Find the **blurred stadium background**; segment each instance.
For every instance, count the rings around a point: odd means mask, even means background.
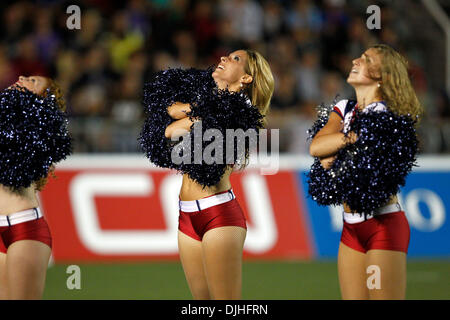
[[[41,1],[1,1],[0,88],[4,88],[15,82],[18,76],[38,74],[55,78],[65,92],[75,149],[75,155],[58,167],[57,174],[41,195],[42,205],[54,235],[53,263],[49,268],[44,299],[191,299],[176,253],[176,210],[170,206],[176,202],[179,177],[169,172],[152,168],[142,155],[137,140],[143,119],[141,97],[143,84],[153,72],[171,67],[207,67],[217,63],[219,57],[239,48],[252,48],[261,52],[269,62],[277,81],[267,127],[280,129],[280,172],[273,176],[262,176],[253,170],[235,175],[233,185],[248,215],[250,226],[245,255],[243,286],[243,299],[339,299],[336,260],[339,231],[338,210],[317,207],[306,195],[304,175],[311,160],[307,154],[306,130],[313,122],[317,104],[330,104],[336,96],[351,97],[353,93],[345,81],[353,59],[374,43],[387,43],[409,58],[414,87],[426,111],[420,130],[421,148],[420,166],[412,175],[401,194],[412,227],[408,272],[408,299],[450,299],[450,293],[450,174],[450,116],[448,63],[450,46],[442,25],[424,3],[436,3],[448,21],[450,4],[449,0],[394,0],[376,1],[354,0],[213,0]],[[82,290],[68,290],[66,267],[71,264],[79,265],[82,273]],[[366,27],[367,7],[376,3],[381,9],[381,30],[370,30]],[[66,23],[70,15],[65,9],[74,4],[81,8],[81,29],[69,30]],[[260,216],[255,214],[260,195],[267,191],[271,210]]]

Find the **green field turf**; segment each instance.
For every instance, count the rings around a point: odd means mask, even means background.
[[[66,285],[67,279],[70,275],[66,273],[67,265],[53,265],[48,270],[44,299],[164,299],[191,299],[181,266],[178,262],[155,262],[136,264],[80,264],[81,272],[81,289],[69,290]],[[243,268],[243,299],[280,299],[287,300],[310,299],[340,299],[338,283],[336,262],[255,262],[245,261]],[[450,299],[450,261],[423,260],[409,260],[408,268],[407,299]]]

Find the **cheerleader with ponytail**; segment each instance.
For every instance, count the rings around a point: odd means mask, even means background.
[[[343,204],[343,217],[344,223],[338,255],[338,270],[342,299],[404,299],[406,288],[406,256],[408,248],[410,232],[408,222],[396,196],[416,161],[418,142],[415,128],[422,113],[422,108],[414,92],[408,76],[406,60],[393,49],[385,45],[376,45],[365,51],[362,56],[354,60],[347,82],[355,88],[357,100],[341,100],[329,110],[322,108],[318,119],[310,132],[311,137],[310,154],[316,158],[308,175],[309,195],[321,205],[336,205]],[[369,288],[366,270],[368,266],[376,266],[380,272],[380,284]]]
[[[41,299],[44,289],[47,267],[51,252],[52,240],[48,225],[40,210],[36,192],[43,189],[47,181],[47,177],[56,163],[66,158],[71,152],[71,139],[67,130],[67,120],[65,114],[65,104],[59,87],[50,79],[40,76],[20,77],[15,84],[0,92],[0,286],[0,299]]]
[[[241,293],[242,252],[246,234],[246,222],[244,214],[233,192],[230,182],[230,176],[236,164],[244,166],[249,152],[249,144],[245,144],[244,159],[239,158],[239,150],[234,142],[233,157],[234,161],[230,162],[226,155],[226,141],[221,142],[215,141],[223,152],[214,151],[213,162],[202,159],[198,162],[191,152],[184,161],[173,161],[188,150],[207,150],[204,141],[196,142],[195,133],[198,127],[203,138],[207,130],[214,129],[225,137],[227,129],[257,130],[264,126],[264,117],[267,113],[274,88],[274,81],[268,62],[258,53],[251,50],[239,50],[221,58],[217,67],[213,70],[184,70],[176,69],[161,71],[144,87],[144,104],[147,116],[140,138],[142,147],[149,159],[158,166],[175,169],[183,174],[182,184],[179,196],[179,204],[180,208],[178,241],[180,257],[188,284],[194,299],[240,299]],[[179,142],[176,138],[180,136],[192,138]]]

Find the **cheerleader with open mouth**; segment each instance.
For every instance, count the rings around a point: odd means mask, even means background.
[[[41,212],[36,194],[45,186],[49,172],[53,170],[55,164],[71,153],[71,139],[67,130],[67,120],[64,113],[65,105],[60,89],[53,80],[40,76],[20,77],[16,83],[0,92],[0,298],[5,299],[41,299],[44,290],[47,266],[51,253],[52,239],[48,225]]]
[[[418,144],[415,128],[422,113],[422,109],[409,80],[406,60],[398,53],[387,45],[375,45],[364,52],[359,58],[355,59],[347,81],[355,89],[357,100],[340,100],[328,114],[322,110],[322,115],[312,128],[310,151],[315,161],[308,175],[309,193],[320,205],[336,205],[343,204],[343,218],[344,222],[338,256],[338,270],[342,299],[404,299],[406,288],[406,262],[410,233],[408,222],[397,198],[399,187],[405,185],[405,179],[415,164]],[[377,282],[369,283],[368,278],[373,271],[379,271]]]
[[[274,80],[268,63],[259,53],[251,50],[239,50],[222,57],[217,67],[213,70],[202,71],[193,69],[187,70],[172,69],[160,72],[144,89],[144,103],[148,115],[140,139],[144,150],[151,161],[157,165],[175,169],[183,174],[182,184],[179,196],[180,202],[178,243],[180,258],[191,293],[195,299],[241,299],[242,259],[243,248],[246,235],[246,219],[232,189],[230,182],[230,176],[236,163],[228,163],[224,157],[220,163],[189,163],[175,164],[171,157],[176,147],[167,140],[174,140],[180,131],[194,135],[194,123],[201,120],[203,132],[209,129],[217,129],[225,136],[226,129],[258,130],[264,126],[264,117],[267,113],[274,88]],[[225,142],[223,143],[223,156],[225,157]]]

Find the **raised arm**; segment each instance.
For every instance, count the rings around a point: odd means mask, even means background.
[[[316,135],[313,139],[311,143],[309,151],[311,155],[315,157],[324,158],[332,156],[337,153],[337,151],[347,145],[355,142],[357,138],[356,134],[350,132],[347,137],[341,132],[343,127],[341,119],[335,112],[331,112],[329,119],[327,123]]]
[[[187,118],[186,113],[190,112],[191,110],[190,104],[186,103],[176,102],[167,108],[168,113],[172,119],[178,119]]]

